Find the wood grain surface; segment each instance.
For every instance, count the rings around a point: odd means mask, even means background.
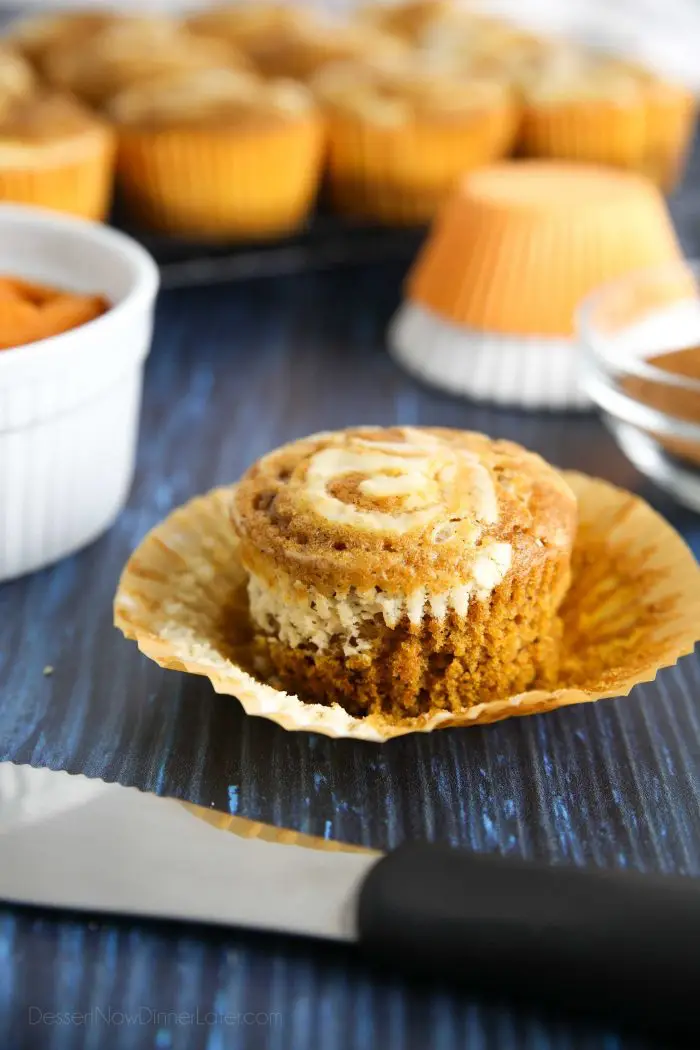
[[[630,697],[487,727],[402,738],[384,747],[285,732],[270,723],[245,717],[236,701],[214,695],[206,681],[159,670],[111,627],[111,600],[122,563],[145,532],[173,507],[195,494],[232,479],[270,447],[305,433],[359,423],[439,425],[474,428],[522,442],[562,466],[601,475],[646,496],[700,550],[700,520],[653,491],[626,462],[595,416],[549,416],[497,412],[422,389],[393,365],[383,349],[383,330],[398,300],[402,268],[385,266],[162,294],[153,353],[148,363],[138,470],[128,507],[106,537],[57,567],[0,588],[0,758],[82,772],[310,833],[376,847],[390,847],[408,838],[444,839],[475,850],[493,850],[556,861],[700,875],[700,663],[691,656]],[[268,938],[114,922],[93,923],[0,908],[0,1048],[258,1048],[420,1050],[623,1049],[642,1046],[632,1038],[482,1004],[444,988],[412,988],[361,967],[348,951]],[[684,233],[690,247],[697,236],[697,208],[685,198]]]

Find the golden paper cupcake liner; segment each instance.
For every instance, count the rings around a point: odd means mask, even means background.
[[[59,162],[39,163],[35,166],[13,167],[0,165],[0,201],[44,207],[95,221],[105,220],[111,205],[113,177],[114,145],[111,134],[106,133],[95,141],[94,148],[86,150],[81,142],[75,160],[64,154]]]
[[[125,130],[119,136],[117,173],[128,206],[144,227],[191,237],[236,238],[274,237],[295,230],[304,222],[313,204],[321,172],[323,133],[321,122],[313,118],[265,128],[232,130],[178,129],[149,132]]]
[[[180,803],[196,817],[220,830],[235,834],[240,837],[256,839],[272,843],[332,852],[372,853],[377,852],[371,849],[303,833],[231,815],[221,811],[211,810],[186,802]]]
[[[391,224],[417,224],[430,221],[461,175],[502,157],[510,150],[515,134],[516,117],[512,106],[505,104],[461,119],[455,117],[449,120],[417,120],[401,125],[389,126],[335,114],[328,115],[328,159],[330,195],[336,207],[345,212]]]
[[[523,161],[497,164],[473,173],[462,181],[441,212],[407,279],[407,298],[451,323],[494,334],[570,338],[573,334],[575,311],[583,298],[595,288],[632,270],[680,260],[681,253],[668,211],[659,190],[641,176],[602,168],[549,161]]]
[[[529,105],[524,110],[520,129],[519,148],[525,155],[573,161],[604,164],[634,170],[641,170],[646,144],[646,118],[644,101],[640,98],[637,103],[619,104],[603,100],[574,102],[555,104]]]
[[[642,169],[664,192],[669,193],[676,187],[682,176],[692,140],[697,116],[697,101],[691,93],[682,88],[673,88],[669,85],[661,85],[656,91],[652,91],[647,99],[646,118],[646,141]]]
[[[475,725],[608,697],[627,695],[636,684],[653,680],[660,668],[670,666],[691,650],[700,636],[700,572],[692,554],[678,534],[642,500],[603,481],[569,471],[564,475],[579,499],[580,529],[574,552],[572,584],[562,610],[564,633],[560,685],[554,690],[537,690],[475,705],[460,714],[442,712],[396,723],[376,715],[357,719],[338,706],[312,705],[255,678],[245,576],[229,515],[234,487],[220,488],[177,509],[145,538],[124,569],[115,599],[115,623],[125,636],[136,641],[142,652],[163,667],[206,676],[218,693],[236,697],[248,714],[266,717],[287,730],[308,730],[330,736],[380,742],[412,732],[428,732],[438,728]]]

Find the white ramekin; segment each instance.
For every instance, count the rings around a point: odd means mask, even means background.
[[[158,269],[149,254],[129,237],[107,227],[33,208],[1,205],[0,210],[0,273],[37,280],[73,291],[104,294],[114,306],[103,316],[70,332],[14,349],[0,351],[0,581],[41,568],[94,540],[113,522],[126,500],[133,474],[144,362],[150,346],[154,304],[159,282]]]

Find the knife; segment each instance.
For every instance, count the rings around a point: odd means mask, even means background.
[[[660,1028],[669,1036],[692,1026],[700,989],[700,884],[692,879],[542,865],[493,855],[479,855],[438,844],[412,843],[388,853],[331,851],[243,838],[198,818],[182,803],[122,786],[50,770],[0,763],[0,900],[13,904],[213,924],[356,943],[372,963],[439,980],[456,981],[489,994],[513,995],[534,1007],[548,1003]]]

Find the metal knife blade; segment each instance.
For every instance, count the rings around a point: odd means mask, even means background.
[[[18,904],[228,925],[348,941],[356,937],[354,902],[358,888],[379,854],[328,852],[241,838],[221,831],[197,818],[180,803],[121,786],[54,771],[0,762],[0,900]]]
[[[551,866],[496,855],[478,855],[439,844],[409,843],[387,854],[332,852],[241,838],[198,819],[181,804],[127,788],[50,771],[0,764],[0,902],[244,927],[321,938],[356,941],[366,956],[383,966],[464,983],[483,991],[576,1011],[585,1003],[586,1011],[661,1032],[668,1047],[671,1028],[686,1037],[695,1022],[700,973],[700,882],[692,879]],[[639,995],[649,985],[654,995]]]

